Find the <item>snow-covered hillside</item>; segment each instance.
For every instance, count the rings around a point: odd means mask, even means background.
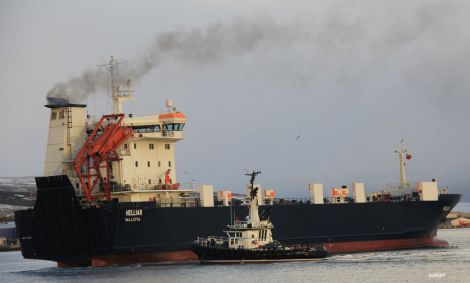
[[[0,220],[12,220],[14,216],[14,210],[24,209],[28,207],[32,207],[36,196],[36,189],[34,179],[34,177],[0,177]]]

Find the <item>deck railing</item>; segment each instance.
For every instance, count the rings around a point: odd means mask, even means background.
[[[158,207],[195,207],[200,206],[199,199],[195,197],[163,197],[165,198],[160,198],[155,200],[157,208]]]

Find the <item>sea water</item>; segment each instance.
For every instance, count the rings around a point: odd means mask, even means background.
[[[222,265],[182,264],[164,265],[133,265],[116,267],[96,268],[75,268],[65,269],[57,268],[54,262],[23,259],[20,252],[6,252],[0,253],[0,282],[116,282],[163,282],[167,283],[176,282],[254,282],[258,283],[265,282],[470,282],[470,228],[438,230],[438,238],[447,240],[451,246],[447,248],[358,253],[332,256],[318,262]]]

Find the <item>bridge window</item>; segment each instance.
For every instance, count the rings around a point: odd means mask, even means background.
[[[150,162],[149,160],[147,163],[148,167],[151,167]]]
[[[151,184],[151,179],[148,179],[148,183]]]
[[[51,114],[51,120],[56,120],[57,118],[57,112],[56,111],[52,111]]]
[[[124,145],[124,149],[128,150],[126,149],[128,149],[128,144],[126,142]]]
[[[162,162],[158,161],[158,167],[161,167],[161,163]]]
[[[64,119],[64,117],[65,115],[63,110],[59,112],[59,119]]]
[[[152,142],[150,145],[149,143],[149,148],[150,150],[154,150],[154,145]]]
[[[135,161],[135,167],[138,167],[138,161]]]
[[[167,123],[169,124],[164,124],[163,127],[164,130],[173,131],[182,131],[185,125],[184,123]]]
[[[134,149],[137,149],[137,145],[138,144],[134,143]]]
[[[133,131],[137,133],[149,133],[158,132],[161,130],[160,125],[144,125],[140,126],[132,126]]]
[[[170,149],[170,144],[165,144],[165,149],[168,150]]]
[[[171,161],[169,161],[168,164],[169,167],[171,167]]]

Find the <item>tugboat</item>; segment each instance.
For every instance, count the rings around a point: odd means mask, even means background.
[[[228,229],[225,232],[228,237],[210,236],[206,238],[198,237],[195,243],[195,251],[198,255],[201,263],[205,264],[230,263],[251,263],[274,262],[299,261],[312,261],[319,260],[327,256],[327,252],[324,245],[302,245],[284,246],[280,242],[273,239],[271,229],[274,228],[268,216],[261,220],[258,211],[258,193],[259,187],[254,186],[254,181],[257,175],[261,173],[260,171],[254,172],[246,174],[244,174],[251,177],[250,181],[249,214],[245,221],[235,220],[232,225],[227,225]]]

